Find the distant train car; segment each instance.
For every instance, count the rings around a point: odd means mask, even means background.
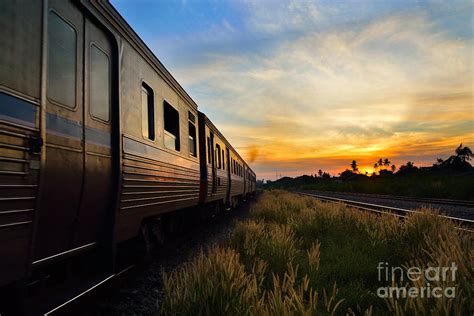
[[[47,284],[59,267],[74,264],[80,258],[92,265],[96,262],[107,262],[97,274],[107,276],[114,272],[119,245],[146,232],[149,224],[174,211],[205,205],[235,206],[237,202],[255,191],[255,175],[226,139],[204,114],[199,112],[196,104],[113,7],[108,2],[92,0],[3,0],[0,12],[0,259],[0,287],[23,288],[22,284]],[[68,273],[75,270],[68,266]]]
[[[199,112],[199,135],[201,166],[201,179],[200,200],[202,204],[211,203],[216,203],[227,208],[237,205],[239,198],[244,198],[255,191],[246,190],[246,181],[244,168],[245,164],[243,160],[237,152],[204,113]]]

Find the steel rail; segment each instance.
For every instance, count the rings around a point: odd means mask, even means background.
[[[120,271],[116,273],[112,274],[87,288],[65,302],[64,302],[48,311],[44,315],[46,316],[53,315],[58,313],[65,308],[71,304],[75,302],[81,298],[85,295],[110,282],[135,267],[135,265],[133,264],[128,266]]]
[[[322,194],[326,193],[333,194],[346,195],[350,195],[356,197],[361,197],[381,199],[401,200],[415,202],[433,204],[440,204],[453,206],[457,206],[474,207],[474,201],[468,200],[447,199],[437,198],[424,198],[404,196],[381,194],[358,193],[356,192],[348,192],[326,191],[328,192],[317,191],[317,194]]]
[[[400,218],[406,218],[410,214],[418,213],[417,211],[376,204],[357,201],[339,198],[317,194],[302,192],[295,191],[295,193],[302,195],[310,196],[324,201],[335,202],[340,202],[352,207],[368,211],[377,213],[381,213],[390,215],[394,215]],[[474,233],[474,220],[467,219],[443,215],[439,215],[439,216],[450,220],[454,222],[459,229],[470,232]]]

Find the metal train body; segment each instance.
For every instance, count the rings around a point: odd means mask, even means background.
[[[0,287],[26,280],[37,269],[84,252],[101,249],[113,258],[117,244],[139,235],[144,220],[177,210],[207,204],[229,206],[255,192],[255,174],[230,144],[165,68],[108,2],[89,0],[66,1],[62,0],[2,0],[0,7],[0,259]]]

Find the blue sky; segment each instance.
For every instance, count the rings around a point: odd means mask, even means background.
[[[197,103],[202,111],[208,114],[226,136],[251,163],[261,178],[273,178],[276,170],[284,175],[312,174],[320,168],[335,173],[340,172],[355,158],[368,172],[377,158],[387,156],[399,166],[409,159],[420,165],[429,164],[437,157],[447,157],[460,142],[474,146],[473,71],[473,4],[469,1],[256,1],[190,1],[112,0],[113,4]]]

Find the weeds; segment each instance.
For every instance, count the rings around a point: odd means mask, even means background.
[[[474,277],[472,266],[474,255],[472,248],[472,237],[468,234],[455,230],[452,223],[437,216],[435,210],[425,209],[402,222],[392,216],[385,215],[379,216],[354,210],[337,203],[321,203],[314,199],[280,191],[264,192],[252,207],[250,219],[236,224],[230,236],[228,246],[224,248],[213,248],[171,274],[164,276],[166,295],[160,314],[183,315],[312,315],[317,314],[380,315],[389,313],[397,315],[461,315],[473,310],[472,304]],[[447,267],[454,261],[458,268],[456,278],[452,280],[431,282],[431,286],[456,287],[455,298],[380,298],[377,294],[377,288],[391,285],[378,279],[377,265],[381,262],[387,262],[390,266],[411,267]],[[395,279],[393,285],[411,287],[427,286],[427,280],[422,278],[415,282]]]

